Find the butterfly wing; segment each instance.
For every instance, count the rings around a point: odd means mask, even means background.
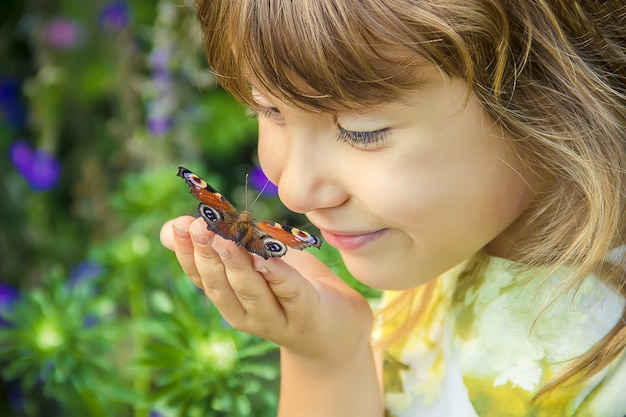
[[[191,194],[199,201],[218,210],[230,213],[236,216],[237,212],[233,205],[224,197],[204,180],[197,175],[183,167],[179,167],[178,176],[184,179],[188,187]]]
[[[200,177],[187,169],[183,167],[179,167],[178,175],[185,180],[190,192],[200,203],[198,207],[198,211],[200,215],[205,221],[209,230],[227,239],[233,240],[237,240],[233,232],[232,226],[236,221],[238,214],[236,210],[232,204],[216,190]]]
[[[199,214],[205,221],[209,230],[227,239],[234,241],[245,249],[266,259],[273,257],[280,257],[284,255],[289,247],[301,250],[308,247],[321,247],[322,240],[298,228],[282,225],[272,221],[253,221],[247,211],[238,213],[232,204],[216,190],[196,174],[183,167],[179,167],[178,175],[185,180],[190,192],[200,203],[198,207]]]
[[[253,239],[249,244],[252,248],[245,248],[255,253],[266,251],[265,255],[258,253],[265,257],[278,257],[283,256],[286,252],[288,247],[301,250],[310,247],[314,247],[321,248],[322,240],[313,235],[300,229],[271,221],[255,221],[254,224],[256,230],[260,232],[257,239]]]

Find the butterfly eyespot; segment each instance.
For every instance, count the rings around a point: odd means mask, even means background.
[[[177,175],[185,180],[191,194],[199,201],[198,212],[207,225],[208,230],[226,239],[234,241],[245,249],[266,259],[273,257],[282,257],[290,247],[300,250],[310,247],[320,248],[322,240],[302,230],[271,221],[258,221],[253,219],[248,211],[237,212],[234,206],[224,197],[199,176],[183,167],[179,167]]]
[[[268,251],[272,253],[273,256],[281,256],[285,254],[287,250],[287,247],[282,243],[277,240],[267,237],[263,239],[263,243],[265,247]]]
[[[201,188],[205,188],[209,185],[201,178],[195,174],[191,173],[189,173],[187,177],[189,181],[190,181],[195,185]]]
[[[292,233],[299,238],[306,241],[315,241],[318,239],[313,236],[307,232],[303,231],[299,229],[294,229],[293,228]]]
[[[312,244],[315,245],[319,242],[319,239],[309,233],[296,228],[292,228],[290,232],[300,240],[304,242],[307,242]]]
[[[200,206],[199,211],[204,220],[210,222],[217,222],[221,220],[221,216],[220,216],[219,212],[204,204],[200,204]]]

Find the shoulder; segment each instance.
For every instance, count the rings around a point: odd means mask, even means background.
[[[553,273],[550,269],[535,268],[530,270],[523,270],[517,265],[499,258],[489,258],[478,276],[469,277],[468,283],[462,283],[463,275],[456,287],[452,308],[458,335],[463,339],[482,339],[488,344],[490,337],[502,344],[504,335],[518,341],[522,340],[551,362],[560,362],[575,358],[585,352],[604,337],[622,317],[626,302],[622,295],[596,277],[590,276],[577,288],[566,290],[562,284],[567,281],[567,275],[572,272],[565,267]]]
[[[471,262],[445,275],[438,281],[429,306],[422,311],[422,320],[389,352],[393,357],[385,362],[385,376],[388,405],[399,415],[411,415],[409,410],[434,410],[432,415],[477,415],[468,411],[463,413],[452,412],[441,404],[465,404],[467,410],[474,409],[479,416],[530,415],[533,408],[532,398],[546,382],[605,337],[621,319],[626,303],[623,296],[602,281],[592,276],[575,290],[563,291],[559,283],[567,281],[568,269],[564,268],[550,274],[548,269],[523,270],[520,266],[499,258],[486,258],[478,262]],[[622,393],[626,378],[626,353],[622,355],[575,390],[563,391],[554,409],[567,415],[624,417],[614,410],[626,410],[626,397]],[[419,298],[407,298],[406,307],[420,302]],[[408,317],[400,315],[399,323]],[[445,408],[449,413],[439,412]]]
[[[604,369],[589,380],[587,384],[583,387],[578,404],[577,415],[588,416],[617,417],[624,417],[626,414],[626,395],[624,395],[624,387],[626,383],[626,352],[623,351],[621,355]]]
[[[620,293],[596,277],[590,276],[578,288],[563,291],[561,283],[566,281],[570,270],[564,268],[552,273],[547,269],[523,270],[516,265],[502,259],[490,258],[478,275],[468,276],[469,282],[462,283],[462,274],[456,288],[451,311],[454,317],[454,338],[462,369],[472,402],[480,401],[483,407],[496,407],[492,400],[498,392],[518,392],[518,397],[529,399],[549,380],[603,339],[622,318],[626,302]],[[626,361],[623,354],[576,390],[566,390],[558,399],[558,410],[593,410],[592,416],[623,416],[613,410],[626,410],[626,397],[619,393],[626,382]]]

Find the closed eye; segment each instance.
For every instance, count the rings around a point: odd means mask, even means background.
[[[353,131],[347,130],[339,126],[338,129],[338,136],[337,140],[340,142],[345,142],[351,146],[364,149],[376,145],[380,145],[384,142],[391,131],[391,129],[387,128],[371,131]]]
[[[380,146],[391,132],[391,128],[386,128],[369,131],[356,131],[348,130],[338,125],[338,135],[337,140],[353,147],[363,149],[375,146]],[[279,107],[258,105],[253,107],[248,107],[246,111],[248,116],[256,118],[262,117],[279,122],[283,121],[284,116],[278,108]]]
[[[246,114],[250,117],[256,118],[261,117],[272,119],[281,118],[282,114],[277,107],[261,106],[255,107],[248,107],[246,110]]]

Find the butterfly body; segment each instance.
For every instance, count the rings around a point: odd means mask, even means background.
[[[205,221],[209,230],[225,238],[233,241],[247,250],[264,258],[277,257],[283,256],[289,247],[301,250],[308,247],[320,247],[322,243],[320,239],[300,229],[275,222],[254,220],[248,210],[238,212],[229,201],[200,177],[183,167],[179,167],[178,176],[184,179],[188,186],[191,194],[200,202],[198,209],[200,215]]]

